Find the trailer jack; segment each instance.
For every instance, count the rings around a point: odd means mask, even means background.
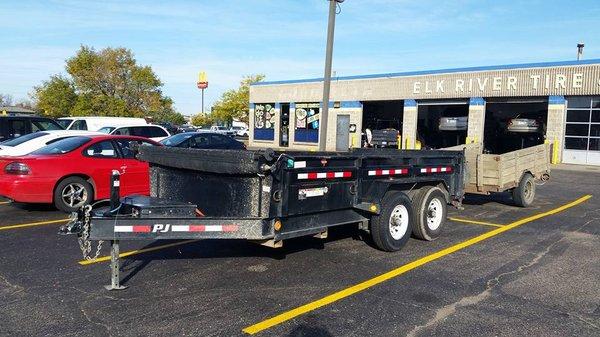
[[[111,252],[110,268],[111,272],[111,285],[105,285],[104,288],[110,291],[115,290],[123,290],[128,287],[120,284],[120,263],[119,240],[110,240]]]

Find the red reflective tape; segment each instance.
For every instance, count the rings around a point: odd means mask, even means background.
[[[222,225],[222,231],[225,232],[234,232],[238,230],[238,225],[233,224],[230,224],[226,225]]]
[[[346,172],[343,172],[343,176],[344,178],[348,178],[352,176],[352,172],[348,171],[344,171]]]
[[[151,226],[145,225],[134,225],[133,228],[133,232],[140,233],[151,232]]]
[[[327,172],[326,174],[326,178],[331,179],[331,178],[335,178],[335,172]]]
[[[311,173],[308,173],[308,179],[317,179],[317,173],[313,172],[309,172]]]
[[[192,232],[201,232],[205,231],[205,226],[203,225],[190,225],[189,227],[189,231]]]

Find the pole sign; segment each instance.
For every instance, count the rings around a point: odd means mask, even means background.
[[[205,89],[208,87],[208,83],[206,75],[207,74],[203,71],[199,73],[197,85],[198,89],[204,90]]]

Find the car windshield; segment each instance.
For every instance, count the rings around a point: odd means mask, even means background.
[[[64,128],[59,124],[53,120],[47,119],[38,119],[40,120],[33,119],[32,122],[32,130],[36,131],[57,130],[63,130]]]
[[[33,133],[32,133],[15,138],[1,143],[0,145],[5,146],[13,147],[21,144],[33,139],[44,136],[50,134],[46,132],[35,132]]]
[[[65,129],[68,127],[73,120],[74,119],[59,119],[55,121]]]
[[[180,133],[182,134],[177,134],[160,141],[160,143],[166,146],[175,146],[179,144],[180,144],[194,135],[193,133]]]
[[[62,154],[70,152],[76,149],[91,140],[91,138],[82,136],[75,136],[58,141],[50,144],[35,151],[30,154],[35,155],[49,155]]]
[[[103,127],[99,129],[98,132],[104,133],[106,134],[110,134],[115,128],[116,127]]]

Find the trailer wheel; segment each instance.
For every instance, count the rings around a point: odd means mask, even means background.
[[[383,199],[381,213],[371,218],[370,223],[370,232],[375,245],[381,250],[390,252],[400,250],[406,243],[410,237],[412,229],[412,208],[410,200],[404,193],[398,192],[387,192]]]
[[[522,178],[517,187],[512,190],[512,194],[513,200],[517,206],[524,207],[528,207],[533,203],[535,196],[535,184],[534,177],[529,173],[525,173]]]
[[[441,189],[437,187],[425,186],[418,191],[414,198],[412,203],[413,207],[413,235],[417,238],[424,240],[431,241],[438,238],[445,223],[447,212],[447,207],[445,195]]]

